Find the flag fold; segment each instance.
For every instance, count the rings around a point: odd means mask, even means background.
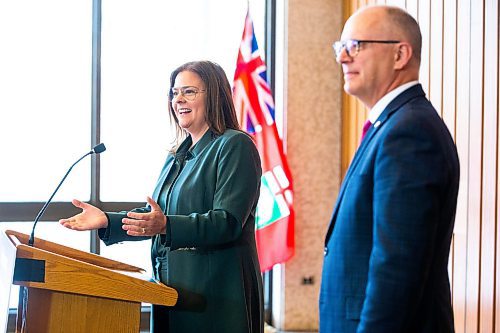
[[[276,264],[283,263],[293,256],[294,252],[293,184],[291,175],[283,149],[283,142],[279,136],[275,122],[275,112],[273,96],[267,82],[266,65],[260,56],[251,18],[247,12],[243,35],[238,55],[233,88],[233,97],[241,128],[253,137],[261,158],[263,174],[261,180],[261,190],[256,215],[256,239],[260,265],[262,273],[269,270]]]

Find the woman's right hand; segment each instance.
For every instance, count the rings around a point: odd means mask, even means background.
[[[102,228],[106,228],[108,225],[108,221],[107,217],[103,211],[96,207],[87,203],[74,199],[73,198],[72,203],[75,207],[82,209],[82,212],[69,218],[59,220],[59,223],[65,227],[74,230],[82,231],[87,230],[93,230]]]

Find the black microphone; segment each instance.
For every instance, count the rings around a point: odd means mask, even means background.
[[[101,143],[91,148],[93,149],[81,157],[74,163],[72,165],[68,170],[60,182],[57,187],[48,200],[37,215],[34,221],[34,223],[28,243],[29,246],[33,246],[34,242],[34,233],[36,225],[54,196],[74,166],[87,156],[93,154],[100,154],[106,150],[105,144]]]

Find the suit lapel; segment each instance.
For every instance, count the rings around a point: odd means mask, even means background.
[[[342,183],[329,226],[325,238],[325,244],[326,244],[333,230],[340,203],[341,203],[347,186],[351,177],[360,161],[363,158],[364,152],[370,144],[371,141],[374,136],[390,117],[393,114],[411,100],[416,97],[426,96],[422,88],[421,84],[418,84],[408,89],[399,95],[392,101],[389,104],[384,110],[372,127],[369,129],[357,150],[349,167]]]

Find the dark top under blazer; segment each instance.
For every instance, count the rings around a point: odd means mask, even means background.
[[[241,131],[228,130],[219,137],[209,130],[192,149],[190,136],[183,142],[175,154],[169,154],[162,170],[153,196],[168,217],[167,234],[153,237],[152,259],[157,279],[179,291],[178,304],[172,309],[153,306],[153,320],[154,332],[188,333],[210,332],[229,333],[263,332],[263,311],[262,284],[255,242],[255,210],[259,195],[261,168],[258,152],[251,138]],[[110,221],[108,230],[99,232],[107,245],[121,241],[138,239],[126,235],[121,228],[123,213],[108,213]],[[150,209],[146,207],[137,211]]]
[[[319,304],[320,308],[320,333],[368,332],[372,333],[453,332],[454,326],[447,266],[455,216],[459,179],[459,163],[456,148],[448,129],[424,94],[421,85],[416,85],[403,92],[391,102],[368,132],[355,155],[342,184],[326,236],[324,262]]]

